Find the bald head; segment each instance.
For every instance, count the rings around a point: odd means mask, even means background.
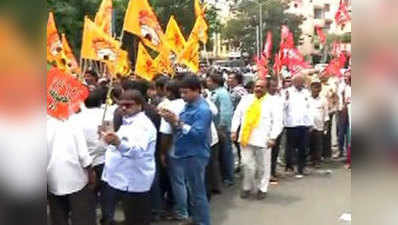
[[[292,80],[293,85],[296,89],[301,90],[304,88],[305,79],[303,74],[299,73],[300,74],[295,75]]]

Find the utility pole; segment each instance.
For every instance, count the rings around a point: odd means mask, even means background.
[[[259,29],[259,25],[257,25],[256,28],[256,45],[257,53],[257,57],[260,57],[260,46],[259,33],[260,33]]]

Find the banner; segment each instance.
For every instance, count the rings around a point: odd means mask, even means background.
[[[52,68],[47,74],[47,87],[46,91],[47,99],[47,113],[51,116],[63,120],[68,119],[71,115],[79,110],[81,104],[88,96],[89,92],[87,88],[80,82],[76,79],[69,75],[63,72],[58,68]]]

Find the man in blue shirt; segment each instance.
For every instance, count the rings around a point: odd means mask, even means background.
[[[229,186],[234,184],[234,156],[232,150],[232,142],[230,137],[231,123],[234,111],[234,107],[232,101],[231,96],[227,89],[224,86],[224,80],[222,76],[218,74],[211,74],[207,79],[207,85],[211,92],[211,98],[212,102],[216,105],[219,113],[215,119],[216,126],[219,137],[219,142],[221,157],[221,165],[223,178],[225,184]]]
[[[201,88],[201,84],[199,78],[194,75],[188,75],[183,80],[181,84],[181,96],[187,104],[178,116],[166,109],[162,110],[161,115],[173,126],[174,132],[174,141],[175,151],[174,153],[177,158],[174,162],[175,166],[181,167],[183,172],[182,176],[184,176],[188,187],[190,199],[192,203],[190,211],[192,215],[193,223],[200,225],[210,225],[210,211],[209,204],[206,193],[205,180],[205,170],[209,160],[210,154],[210,127],[212,119],[212,114],[206,101],[200,96]]]

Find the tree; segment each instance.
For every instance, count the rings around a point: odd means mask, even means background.
[[[47,4],[50,11],[54,12],[55,18],[59,32],[66,34],[77,56],[79,55],[79,51],[81,44],[84,16],[88,16],[93,20],[102,0],[47,0]],[[171,15],[174,15],[180,26],[185,37],[188,37],[193,26],[195,19],[193,3],[193,0],[150,0],[150,2],[158,16],[161,25],[164,31]],[[129,0],[113,0],[114,16],[114,31],[118,37],[121,33],[124,20],[124,14],[127,9]],[[220,29],[220,23],[217,17],[216,8],[212,7],[207,11],[206,18],[209,24],[209,36],[214,32]]]
[[[246,52],[251,56],[255,54],[256,50],[256,28],[259,23],[259,2],[263,8],[263,16],[262,20],[263,28],[262,33],[264,38],[267,31],[271,31],[273,35],[273,53],[279,50],[280,36],[280,29],[283,24],[286,24],[294,34],[295,42],[297,44],[302,33],[300,26],[305,18],[303,17],[285,12],[289,5],[287,3],[279,0],[259,0],[258,3],[246,0],[245,0],[240,2],[234,10],[236,17],[228,21],[222,32],[223,37],[231,42],[236,47],[240,47],[241,52]],[[262,46],[265,43],[261,43]]]

